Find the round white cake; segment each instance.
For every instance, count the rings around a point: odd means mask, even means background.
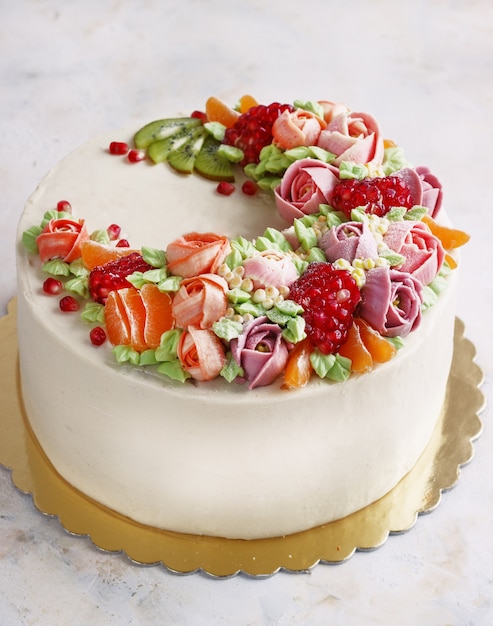
[[[195,174],[188,176],[177,173],[167,164],[131,163],[125,158],[108,154],[108,144],[115,139],[131,142],[132,131],[122,131],[90,141],[54,168],[28,201],[20,221],[17,254],[18,292],[18,334],[22,395],[29,422],[46,455],[62,477],[90,498],[142,524],[185,533],[247,539],[287,535],[339,519],[379,499],[397,484],[416,463],[430,439],[443,405],[453,349],[455,278],[452,271],[436,302],[424,311],[419,326],[407,335],[395,356],[364,374],[352,373],[344,382],[312,377],[309,383],[297,389],[284,389],[282,372],[271,384],[251,387],[222,379],[176,381],[155,373],[155,368],[116,363],[108,342],[96,348],[89,340],[88,327],[77,313],[61,313],[57,301],[40,288],[46,276],[39,258],[22,247],[21,236],[61,200],[69,200],[74,214],[92,231],[117,222],[131,246],[165,249],[168,243],[188,232],[213,232],[232,238],[240,236],[253,240],[270,227],[283,231],[289,225],[277,211],[272,195],[258,192],[253,198],[238,191],[227,197],[216,192],[216,184]]]

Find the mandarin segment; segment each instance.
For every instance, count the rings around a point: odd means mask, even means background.
[[[467,243],[470,239],[470,235],[459,229],[451,228],[437,223],[430,215],[426,215],[421,219],[428,227],[433,234],[439,239],[446,250],[454,249]]]
[[[351,370],[356,373],[368,373],[373,367],[373,359],[370,352],[363,342],[358,325],[354,324],[349,328],[347,341],[342,345],[338,351],[338,354],[351,360]]]
[[[231,128],[239,118],[240,114],[218,98],[214,96],[210,96],[206,102],[206,115],[209,122],[218,122],[222,124],[227,128]]]
[[[361,318],[355,318],[355,325],[358,327],[361,339],[375,363],[383,363],[393,358],[397,352],[397,348],[364,320]]]
[[[304,339],[295,346],[290,352],[285,370],[284,382],[282,386],[285,389],[299,388],[305,386],[310,379],[313,369],[310,359],[310,355],[314,348],[309,339]]]
[[[141,352],[147,348],[144,338],[144,331],[146,316],[146,311],[140,294],[137,289],[132,287],[118,290],[125,313],[127,317],[130,333],[130,344],[132,348],[138,352]]]
[[[111,344],[115,346],[120,345],[130,345],[130,329],[128,319],[118,291],[111,291],[108,295],[104,309],[105,322],[108,338]]]
[[[147,283],[142,286],[140,293],[142,299],[146,314],[144,330],[144,341],[148,348],[155,349],[159,347],[160,343],[161,335],[168,330],[172,329],[174,325],[174,320],[172,314],[172,298],[168,293],[160,291],[156,285],[151,283]]]
[[[124,247],[117,247],[100,243],[89,239],[83,242],[81,246],[81,257],[84,264],[87,269],[92,270],[94,268],[128,255],[137,251],[133,249]]]
[[[241,97],[239,101],[239,110],[241,114],[242,114],[246,112],[250,109],[259,104],[256,99],[252,96],[248,94],[246,94]]]

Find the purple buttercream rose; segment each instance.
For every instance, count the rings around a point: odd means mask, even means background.
[[[360,222],[346,222],[332,228],[324,234],[319,243],[319,247],[323,250],[329,262],[333,262],[341,258],[351,262],[356,258],[364,259],[369,258],[375,258],[379,255],[376,240],[367,224]]]
[[[237,339],[233,339],[230,344],[232,354],[234,359],[243,369],[245,378],[249,383],[249,389],[271,384],[284,368],[288,358],[288,350],[282,335],[282,329],[276,324],[269,322],[267,317],[263,316],[253,320],[245,326],[242,334]]]
[[[383,335],[388,337],[405,336],[417,328],[421,320],[422,288],[420,281],[408,273],[392,269],[388,266],[375,268],[367,272],[366,282],[361,291],[361,300],[357,314]]]
[[[318,212],[320,204],[330,204],[334,187],[338,183],[337,168],[317,159],[305,158],[293,162],[288,168],[284,174],[280,185],[274,190],[276,205],[282,217],[292,224],[295,218],[301,218],[306,215]]]
[[[443,192],[441,183],[438,179],[427,167],[421,166],[414,168],[404,168],[392,174],[404,180],[410,190],[413,205],[419,205],[428,208],[428,212],[432,217],[436,217],[441,209]]]

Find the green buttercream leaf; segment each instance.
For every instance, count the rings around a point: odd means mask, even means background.
[[[385,216],[389,221],[402,221],[407,211],[406,207],[392,207],[387,213]]]
[[[402,265],[405,262],[406,258],[402,255],[395,252],[390,249],[384,249],[379,252],[379,256],[387,261],[391,267]]]
[[[166,263],[166,256],[164,250],[148,247],[142,247],[141,253],[144,260],[150,265],[155,268],[163,268]]]
[[[286,341],[290,342],[294,344],[302,340],[306,337],[305,326],[305,319],[300,316],[296,316],[298,317],[288,319],[286,326],[283,331],[282,335]]]
[[[42,231],[42,228],[39,226],[33,226],[23,232],[22,237],[22,243],[27,251],[33,254],[38,254],[38,247],[36,241],[37,238]]]
[[[234,270],[237,267],[242,264],[243,259],[241,254],[238,249],[233,249],[228,255],[225,260],[226,265],[230,270]]]
[[[301,276],[306,269],[309,263],[305,260],[296,255],[295,255],[291,257],[291,259],[297,270],[299,276],[300,275]]]
[[[153,349],[148,349],[140,353],[139,365],[144,366],[150,365],[154,365],[158,363],[157,359],[155,357],[155,350]]]
[[[323,106],[319,102],[315,101],[304,101],[296,99],[293,104],[295,108],[303,109],[314,114],[324,120],[324,114],[325,114]]]
[[[404,214],[404,220],[421,221],[424,216],[428,214],[428,209],[425,207],[419,205],[415,205]]]
[[[255,303],[249,299],[248,301],[241,303],[235,304],[234,308],[236,312],[240,315],[251,315],[254,317],[259,317],[266,313],[265,308],[260,304]]]
[[[226,355],[226,362],[221,371],[220,374],[226,381],[230,383],[234,381],[238,376],[243,378],[244,374],[243,369],[238,364],[235,360],[230,351]]]
[[[134,272],[126,277],[126,280],[133,286],[137,289],[140,289],[146,282],[146,281],[142,272]]]
[[[266,310],[265,314],[270,321],[280,326],[285,326],[288,322],[288,321],[292,320],[292,317],[282,312],[275,306]]]
[[[70,292],[78,295],[86,299],[89,297],[88,280],[87,275],[82,277],[76,277],[65,282],[65,289]]]
[[[169,276],[165,267],[160,267],[162,268],[158,268],[151,270],[149,270],[143,273],[143,281],[150,283],[159,284]]]
[[[190,374],[183,369],[179,360],[177,359],[161,363],[157,369],[159,373],[163,374],[173,380],[184,383],[189,377],[190,379]]]
[[[437,303],[438,299],[438,295],[429,285],[423,287],[421,292],[422,300],[421,308],[423,311],[433,306]]]
[[[70,268],[69,264],[59,259],[54,259],[46,262],[42,265],[42,270],[45,272],[55,276],[70,276]]]
[[[227,296],[229,301],[234,304],[243,303],[251,299],[251,295],[250,293],[239,288],[235,288],[227,291]]]
[[[346,381],[349,377],[351,372],[351,360],[338,354],[337,353],[334,365],[330,369],[325,376],[330,379],[338,382],[342,382]]]
[[[160,346],[155,351],[155,359],[160,362],[174,361],[177,357],[177,349],[180,338],[183,332],[181,329],[170,329],[172,330],[165,331],[161,337]]]
[[[405,158],[403,150],[397,146],[385,148],[384,154],[383,167],[384,173],[386,176],[403,168],[409,166],[409,164]]]
[[[227,318],[223,318],[213,323],[212,329],[216,335],[220,338],[225,340],[229,342],[233,339],[238,337],[242,334],[243,330],[243,325],[239,322]]]
[[[390,343],[394,345],[397,350],[399,350],[403,348],[405,344],[404,340],[401,336],[397,336],[395,337],[388,337],[386,338]]]
[[[315,231],[311,228],[307,228],[300,219],[294,219],[294,227],[296,235],[304,251],[308,252],[312,247],[316,246],[317,242],[317,237]]]
[[[169,276],[160,282],[158,285],[159,290],[163,292],[176,292],[179,290],[182,279],[182,277],[178,276]]]
[[[124,363],[128,362],[134,365],[139,365],[140,357],[139,353],[130,346],[126,345],[119,345],[114,347],[112,351],[118,363]]]
[[[255,252],[255,248],[252,242],[240,236],[230,241],[230,243],[232,250],[236,251],[240,254],[242,259],[250,258]]]
[[[264,233],[264,238],[276,244],[279,249],[284,252],[292,251],[292,247],[287,240],[283,233],[272,227],[268,227]]]
[[[311,352],[310,357],[310,361],[314,370],[320,378],[325,378],[330,370],[333,366],[335,362],[336,358],[334,354],[326,355],[322,353],[317,349],[316,349]]]
[[[79,278],[88,277],[90,272],[84,264],[81,257],[75,260],[75,261],[71,262],[69,266],[71,274]]]
[[[260,189],[264,191],[272,191],[280,185],[282,178],[275,176],[265,177],[257,179],[257,183]]]
[[[293,300],[287,299],[283,299],[280,303],[276,305],[275,309],[276,308],[285,315],[287,315],[293,318],[303,313],[303,309],[298,303]]]
[[[289,160],[293,162],[299,160],[310,157],[311,155],[311,151],[310,147],[306,146],[297,146],[299,147],[292,148],[285,151],[285,157],[289,159]]]
[[[86,322],[91,323],[95,323],[104,324],[105,320],[104,305],[94,302],[87,302],[81,314],[82,319]]]
[[[308,256],[306,260],[310,263],[315,262],[326,262],[327,260],[326,256],[322,249],[319,248],[315,246],[310,249]]]
[[[95,230],[90,236],[90,239],[98,243],[105,244],[105,245],[110,243],[110,238],[108,233],[106,229]]]
[[[332,163],[336,159],[337,155],[318,146],[310,146],[310,154],[317,159],[326,163]]]
[[[368,176],[368,169],[365,165],[361,164],[354,163],[349,161],[342,161],[339,166],[339,173],[340,179],[355,179],[360,180]]]
[[[71,213],[66,212],[62,211],[60,212],[56,209],[53,209],[46,211],[43,217],[41,224],[42,230],[51,220],[56,219],[68,219],[74,221],[76,221]]]

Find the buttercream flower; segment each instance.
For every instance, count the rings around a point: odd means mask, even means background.
[[[300,218],[305,215],[318,212],[320,204],[329,204],[333,190],[339,180],[335,173],[338,169],[318,159],[306,158],[293,162],[287,169],[279,186],[274,190],[276,205],[282,217],[292,224],[295,218]]]
[[[321,130],[327,126],[325,121],[313,113],[302,109],[297,109],[292,112],[288,110],[283,111],[276,119],[272,127],[272,132],[274,143],[281,148],[286,150],[300,146],[309,146],[316,145]]]
[[[282,335],[282,330],[278,325],[268,321],[267,317],[263,316],[253,320],[245,326],[242,335],[231,341],[230,346],[233,357],[239,366],[243,368],[245,379],[249,382],[248,389],[271,384],[284,368],[288,358],[288,350]]]
[[[358,308],[358,315],[366,321],[383,335],[388,337],[405,336],[417,328],[421,320],[422,288],[422,283],[410,274],[384,266],[375,268],[367,272],[365,285],[361,290],[361,301]]]
[[[288,286],[298,278],[298,273],[295,266],[290,257],[275,250],[265,250],[246,259],[243,264],[244,270],[244,277],[248,277],[252,280],[254,289],[270,287],[274,287],[279,288],[285,285]]]
[[[329,262],[333,262],[341,258],[345,259],[350,262],[357,258],[361,259],[374,258],[378,257],[378,252],[377,243],[373,234],[368,225],[362,222],[346,222],[332,228],[324,234],[319,243],[319,247],[323,250]]]
[[[384,146],[379,127],[375,119],[368,114],[359,112],[351,112],[347,110],[343,110],[333,117],[325,130],[321,132],[318,141],[318,145],[328,151],[334,153],[337,157],[334,162],[338,165],[343,161],[348,161],[360,164],[371,163],[377,165],[382,164],[384,156]]]
[[[400,271],[410,273],[424,285],[428,285],[434,279],[441,267],[445,256],[444,248],[439,240],[423,222],[404,221],[391,222],[383,240],[392,250],[405,257],[405,262],[399,267]]]
[[[69,263],[80,257],[81,253],[80,251],[82,242],[90,238],[85,225],[84,220],[73,220],[64,218],[56,219],[55,218],[50,220],[36,239],[39,252],[40,258],[43,263],[49,260],[56,259],[60,259],[65,262]]]
[[[228,285],[225,279],[215,274],[203,274],[196,277],[183,279],[172,303],[172,314],[178,327],[183,328],[193,326],[203,329],[210,328],[215,321],[224,316],[228,302],[226,293],[228,289]]]
[[[428,168],[421,166],[414,168],[404,168],[392,174],[398,176],[404,180],[410,189],[413,205],[419,205],[428,208],[430,216],[434,217],[439,213],[442,203],[442,185],[436,176],[432,174]]]
[[[225,352],[221,341],[210,329],[200,329],[191,327],[181,335],[177,348],[177,356],[184,370],[194,379],[200,381],[208,381],[217,377],[220,373],[226,362]]]
[[[200,274],[217,272],[217,270],[231,250],[230,244],[227,237],[218,235],[213,233],[200,233],[192,232],[178,238],[167,246],[166,253],[168,270],[173,274],[187,278],[196,276]]]

